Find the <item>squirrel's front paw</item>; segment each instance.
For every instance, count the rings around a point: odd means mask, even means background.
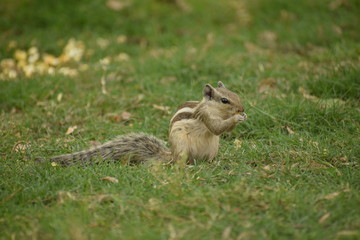
[[[234,119],[235,118],[237,122],[241,122],[246,120],[247,119],[247,115],[244,113],[240,114],[234,115]]]

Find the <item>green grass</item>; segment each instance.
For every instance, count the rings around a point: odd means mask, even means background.
[[[102,0],[87,1],[3,0],[0,9],[0,60],[12,58],[17,49],[27,50],[35,45],[41,54],[47,53],[59,56],[70,38],[82,41],[86,51],[80,62],[69,62],[59,66],[77,69],[85,63],[89,68],[74,77],[47,74],[28,77],[19,72],[16,78],[0,80],[0,239],[360,239],[360,168],[360,58],[360,5],[358,1],[307,1],[265,0],[245,1],[187,0],[188,9],[169,1],[129,1],[130,5],[119,12],[110,10]],[[220,152],[213,163],[200,162],[192,166],[177,166],[102,164],[84,167],[76,166],[65,168],[33,162],[37,156],[47,157],[76,151],[89,147],[93,141],[104,142],[120,134],[143,131],[167,140],[169,118],[178,105],[187,100],[199,100],[205,83],[215,84],[219,80],[241,95],[249,119],[229,134],[222,136]],[[119,122],[119,116],[125,111],[132,114],[130,119]],[[127,53],[129,61],[114,61],[120,53]],[[101,90],[101,76],[106,76],[106,95]],[[169,107],[171,113],[154,108],[153,104]],[[261,94],[269,79],[277,83]],[[98,44],[100,37],[110,43],[102,49]],[[102,181],[107,176],[118,178],[118,183]],[[112,60],[103,68],[99,61],[107,57]],[[119,35],[127,36],[126,43],[116,43]],[[72,134],[65,134],[70,126],[78,126]]]

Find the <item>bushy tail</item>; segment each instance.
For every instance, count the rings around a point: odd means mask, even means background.
[[[164,142],[153,136],[143,133],[133,133],[131,134],[123,135],[119,136],[114,139],[99,146],[86,150],[78,152],[72,154],[68,154],[52,157],[51,161],[67,166],[73,164],[90,164],[99,161],[117,161],[124,160],[130,163],[138,163],[145,162],[149,160],[158,160],[166,162],[171,160],[171,151],[166,147]]]

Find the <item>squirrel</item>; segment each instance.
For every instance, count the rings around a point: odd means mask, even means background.
[[[203,99],[200,101],[189,101],[180,105],[170,121],[169,136],[170,149],[166,146],[165,142],[151,135],[143,133],[132,133],[120,136],[99,146],[86,150],[74,153],[51,157],[51,161],[66,166],[76,163],[85,164],[89,164],[93,163],[98,159],[108,161],[116,161],[127,160],[129,164],[142,163],[151,160],[159,160],[165,163],[172,163],[183,159],[188,164],[193,164],[195,159],[211,161],[217,154],[219,146],[219,135],[225,132],[229,132],[234,129],[237,124],[247,119],[243,106],[237,94],[227,89],[220,80],[216,89],[209,84],[206,84],[203,90]]]

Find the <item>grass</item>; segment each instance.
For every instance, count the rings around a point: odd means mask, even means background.
[[[113,11],[101,0],[58,1],[53,3],[46,1],[4,0],[0,12],[0,60],[13,58],[16,50],[27,50],[35,45],[42,56],[45,52],[59,57],[69,39],[74,38],[84,44],[84,54],[80,61],[68,61],[54,68],[70,67],[78,72],[76,76],[57,74],[33,74],[27,77],[19,69],[15,78],[0,80],[0,169],[0,230],[2,239],[264,239],[360,239],[360,172],[359,167],[360,147],[360,77],[359,58],[360,54],[359,3],[355,1],[302,1],[295,3],[283,0],[229,1],[185,1],[185,7],[178,1],[128,1],[129,5],[120,11]],[[104,142],[120,134],[143,131],[167,140],[168,121],[178,105],[185,101],[200,99],[203,86],[207,83],[215,84],[221,79],[230,89],[239,92],[249,118],[229,134],[222,136],[220,152],[213,163],[200,162],[192,166],[176,166],[103,164],[85,167],[75,166],[66,168],[33,162],[35,157],[74,152],[88,147],[94,142]],[[118,178],[118,183],[102,181],[107,176]],[[121,120],[122,112],[130,112],[130,119]],[[78,126],[72,134],[65,134],[71,126]],[[153,106],[169,107],[170,111],[158,109]],[[126,42],[119,42],[119,36],[126,36]],[[105,85],[100,82],[105,76]]]

